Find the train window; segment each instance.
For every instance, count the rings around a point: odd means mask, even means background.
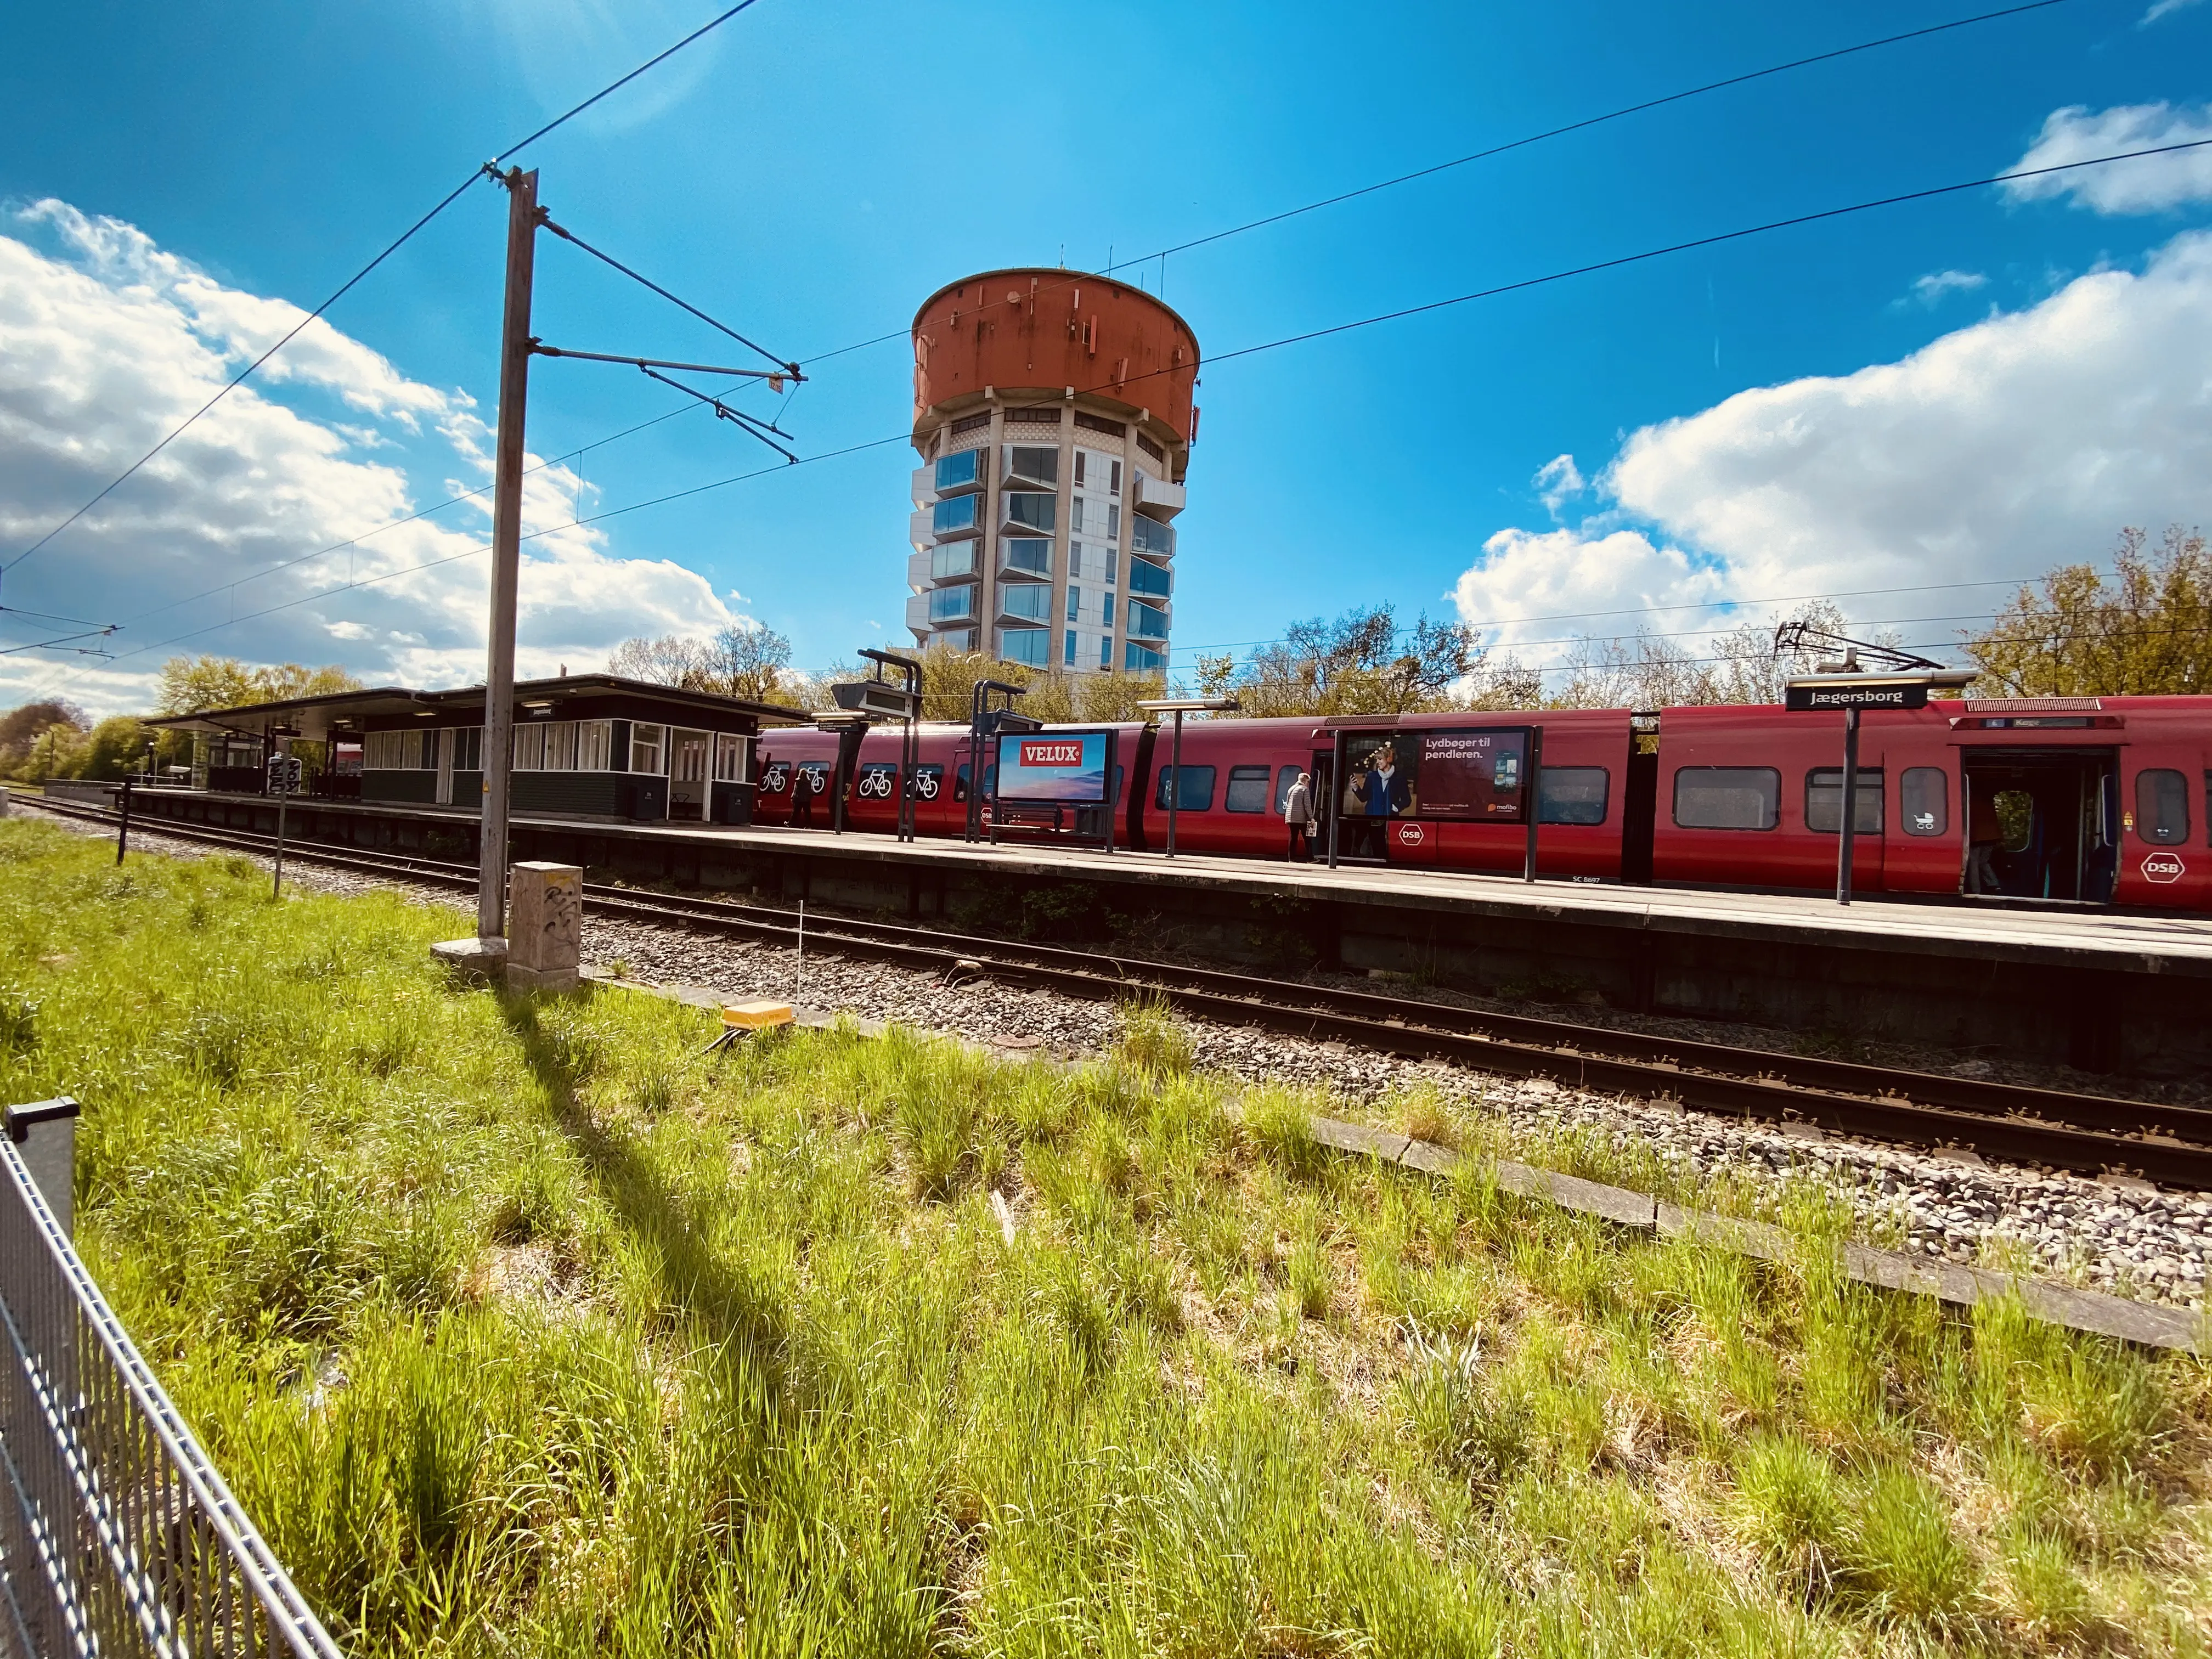
[[[970,775],[969,764],[963,763],[957,767],[953,798],[956,802],[964,802],[969,799]],[[992,792],[995,782],[996,767],[994,762],[985,767],[983,777],[983,793],[987,798]]]
[[[1601,825],[1607,817],[1610,772],[1604,767],[1545,767],[1540,769],[1539,790],[1539,823],[1570,825]]]
[[[909,783],[908,794],[920,801],[935,801],[943,791],[944,766],[938,764],[927,764],[918,766]]]
[[[891,799],[897,792],[899,767],[895,763],[871,763],[860,766],[854,787],[858,796],[863,799]]]
[[[1231,812],[1257,814],[1267,811],[1270,769],[1265,765],[1240,765],[1231,768],[1224,802],[1225,809]]]
[[[1780,775],[1777,769],[1750,767],[1683,766],[1676,771],[1673,809],[1674,823],[1678,827],[1763,830],[1774,829],[1778,823]]]
[[[1295,765],[1285,765],[1278,769],[1274,792],[1273,811],[1275,816],[1284,816],[1289,794],[1303,769]],[[2212,775],[2208,775],[2208,787],[2212,787]]]
[[[1839,834],[1842,820],[1843,769],[1836,768],[1810,769],[1806,777],[1805,816],[1808,829],[1818,833]],[[1881,768],[1859,769],[1854,783],[1855,835],[1880,835],[1883,827],[1883,775]]]
[[[1904,769],[1901,781],[1900,824],[1905,834],[1917,836],[1938,836],[1948,833],[1948,771],[1942,767],[1913,767]]]
[[[1176,788],[1178,812],[1203,811],[1212,808],[1217,769],[1212,766],[1187,766],[1181,769],[1182,779]],[[1170,790],[1176,769],[1164,765],[1159,771],[1156,805],[1163,811],[1168,807]]]
[[[2136,832],[2144,841],[2159,845],[2178,845],[2187,842],[2189,829],[2187,778],[2179,770],[2151,768],[2137,774],[2136,793]]]

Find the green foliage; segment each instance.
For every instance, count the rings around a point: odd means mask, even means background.
[[[2068,1644],[2164,1656],[2203,1653],[2212,1592],[2201,1542],[2207,1394],[2201,1368],[2035,1325],[2004,1303],[1964,1320],[1840,1282],[1817,1205],[1793,1207],[1800,1256],[1769,1264],[1608,1230],[1504,1194],[1477,1158],[1445,1182],[1325,1152],[1310,1133],[1315,1100],[1282,1090],[1238,1092],[1139,1050],[1079,1067],[1006,1065],[913,1033],[790,1032],[705,1060],[706,1015],[626,990],[532,1000],[448,983],[426,958],[454,915],[389,894],[272,902],[249,862],[131,860],[39,823],[0,823],[0,1089],[82,1098],[79,1236],[94,1270],[251,1513],[349,1653],[468,1655],[1735,1655],[2057,1650]]]
[[[204,655],[171,658],[162,665],[156,706],[158,714],[172,715],[229,708],[360,689],[362,682],[335,665],[313,670],[297,663],[254,666],[233,659]]]
[[[2108,579],[2089,563],[2062,567],[2042,580],[2039,592],[2023,588],[1987,631],[1966,641],[1966,650],[1982,671],[1984,694],[2026,696],[2201,695],[2212,688],[2212,556],[2202,534],[2174,524],[2154,549],[2142,528],[2124,528],[2112,557],[2114,571]]]

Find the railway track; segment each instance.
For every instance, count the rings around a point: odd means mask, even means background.
[[[1909,1071],[1425,1002],[1396,996],[848,918],[815,918],[805,929],[809,946],[870,957],[955,980],[972,975],[1089,999],[1156,993],[1180,1010],[1216,1021],[1604,1091],[1674,1100],[1698,1111],[1814,1125],[1824,1130],[2091,1173],[2125,1170],[2167,1185],[2212,1191],[2212,1110]],[[789,944],[798,938],[791,912],[704,896],[586,884],[585,897],[598,913]],[[476,866],[414,855],[287,842],[287,857],[359,873],[474,890]],[[140,825],[146,832],[266,855],[276,848],[268,835],[157,821]],[[62,816],[112,825],[116,812],[78,803],[24,802]]]

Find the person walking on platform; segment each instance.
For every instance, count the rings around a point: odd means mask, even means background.
[[[1968,812],[1968,849],[1962,890],[1968,894],[2000,894],[2003,890],[1995,863],[1995,857],[2005,837],[1997,806],[1996,793],[1980,775],[1969,771],[1966,775],[1966,796]]]
[[[1283,809],[1288,831],[1288,862],[1311,862],[1310,836],[1315,819],[1312,787],[1308,774],[1300,771],[1285,797]]]

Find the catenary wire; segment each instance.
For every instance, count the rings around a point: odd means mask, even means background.
[[[2027,3],[1869,40],[1742,73],[1641,101],[1514,139],[1431,166],[1278,212],[1127,260],[1109,260],[1103,270],[1088,276],[1103,276],[1230,238],[1566,135],[1764,78],[1920,39],[2065,4],[2069,0],[2031,0]],[[908,330],[901,329],[801,359],[806,366],[908,337]],[[1079,273],[1038,290],[1042,294],[1087,279]]]
[[[1211,361],[1218,363],[1602,270],[1615,269],[1676,252],[1879,209],[2012,181],[2162,155],[2190,151],[2212,145],[2212,138],[2154,147],[2004,173],[1881,198],[1702,237],[1504,284],[1221,353]],[[787,466],[757,469],[647,499],[573,522],[594,523],[728,487],[768,474],[912,441],[910,432],[902,432],[805,457]],[[326,592],[295,601],[121,654],[118,661],[169,643],[329,596]],[[1182,369],[1165,368],[1128,376],[1083,390],[1104,391]],[[332,593],[408,573],[402,571],[331,590]],[[468,555],[458,555],[408,569],[428,568]]]
[[[186,430],[443,212],[484,174],[482,167],[475,169],[445,197],[222,387],[200,407],[85,503],[0,568],[3,574],[33,556],[151,461]],[[741,0],[705,25],[495,155],[489,165],[494,167],[550,132],[757,2]]]
[[[779,359],[775,354],[643,275],[588,243],[549,217],[541,219],[543,228],[626,276],[733,340],[766,358],[769,362],[796,379],[802,378],[797,363]]]
[[[1399,185],[1411,182],[1516,149],[1527,147],[1576,131],[1584,130],[1677,102],[1680,102],[1713,92],[1819,64],[1852,56],[1922,38],[2051,8],[2059,4],[2067,3],[2067,0],[2031,0],[2030,3],[2002,9],[1895,34],[1886,36],[1780,64],[1712,82],[1621,107],[1540,132],[1528,135],[1473,153],[1346,192],[1343,192],[1289,210],[1272,215],[1161,250],[1136,260],[1119,262],[1121,266],[1138,264],[1158,258],[1229,238],[1360,197],[1391,188]],[[725,22],[751,3],[754,0],[744,0],[744,3],[733,7],[721,14],[693,34],[678,42],[665,52],[611,85],[592,98],[577,106],[550,124],[510,147],[494,160],[503,160],[584,110],[638,75],[643,73],[668,56],[681,50],[700,36]],[[558,226],[551,226],[549,220],[549,227],[586,252],[605,259],[617,269],[650,287],[719,329],[774,361],[773,355],[766,352],[756,343],[734,332],[665,290],[592,247]],[[822,353],[800,361],[807,364],[816,363],[856,350],[905,337],[907,330],[901,330]],[[587,449],[618,441],[657,422],[647,422],[583,447]],[[85,510],[97,503],[98,496],[64,525],[58,526],[38,544],[18,557],[17,563],[22,557],[27,557],[47,539],[64,528]],[[410,236],[432,217],[461,193],[461,190],[458,190],[429,215],[406,234]],[[345,291],[342,289],[313,314],[319,315]],[[673,415],[688,412],[688,406],[671,410],[668,416],[658,418],[672,418]],[[261,361],[284,344],[292,337],[288,335],[284,340],[278,342]],[[212,407],[213,403],[227,393],[233,387],[226,386],[207,407]],[[375,261],[353,279],[356,283],[372,268]],[[349,544],[341,543],[326,550],[337,550]],[[1114,262],[1109,262],[1108,273],[1117,267]],[[243,380],[245,375],[252,372],[251,366],[238,380]],[[400,243],[395,243],[386,253],[396,250]],[[276,569],[287,568],[289,564],[271,568]],[[380,254],[377,258],[380,261],[386,255]],[[119,483],[123,480],[119,478],[114,482]],[[204,407],[199,413],[206,413]],[[137,465],[143,465],[143,459]],[[198,419],[197,413],[192,418]],[[222,589],[210,590],[216,592]],[[482,492],[469,492],[473,495]],[[102,490],[102,495],[108,492]]]

